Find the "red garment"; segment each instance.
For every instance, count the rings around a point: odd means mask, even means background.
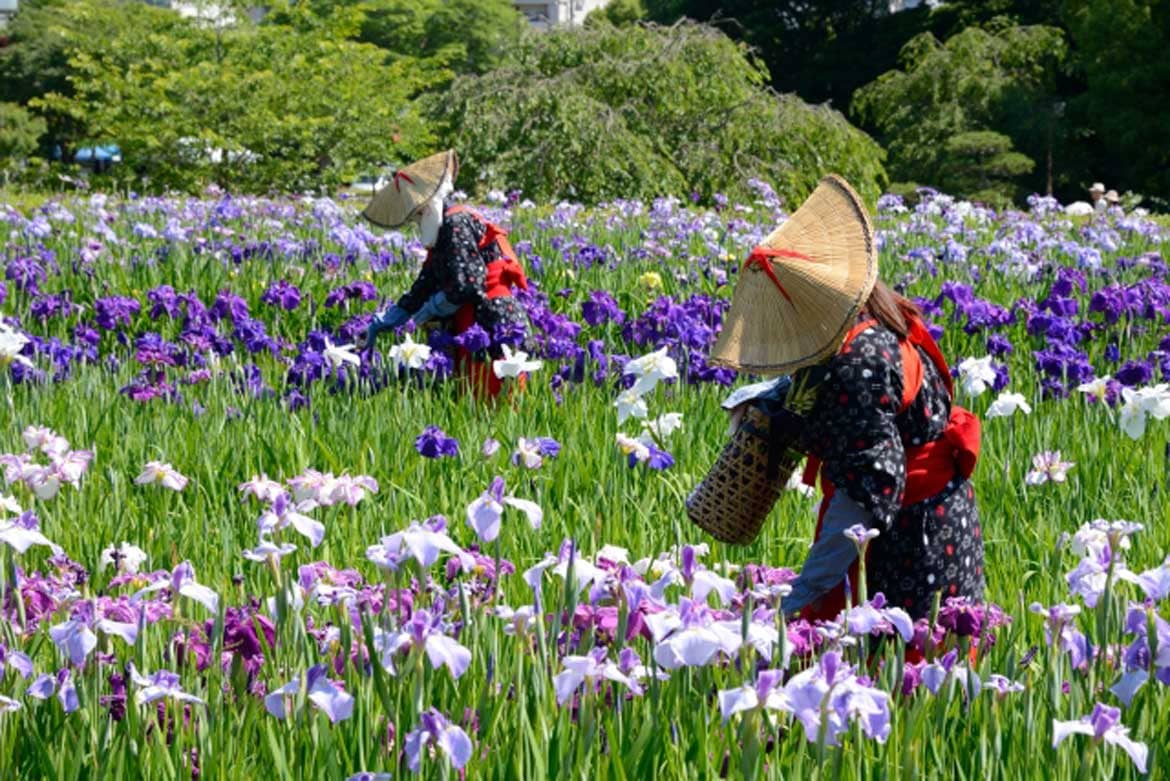
[[[479,213],[461,206],[456,206],[446,211],[447,215],[465,212],[483,225],[486,231],[478,246],[482,251],[495,243],[501,257],[486,264],[485,298],[491,299],[510,296],[514,286],[527,290],[528,285],[527,278],[507,237],[507,231],[482,217]],[[491,362],[475,359],[470,351],[461,347],[456,347],[455,373],[467,377],[476,399],[495,398],[501,393],[503,383],[492,371]],[[457,335],[467,331],[475,322],[475,304],[470,302],[462,305],[453,316],[453,333]],[[526,384],[526,376],[522,375],[517,380],[517,387],[522,390]]]
[[[969,478],[974,470],[979,454],[981,426],[977,417],[962,407],[952,404],[950,417],[941,437],[920,446],[905,448],[906,478],[901,507],[911,506],[940,493],[956,475]],[[905,410],[916,398],[922,386],[924,368],[916,347],[921,347],[931,360],[953,399],[953,385],[949,368],[938,346],[919,318],[910,318],[908,337],[899,340],[903,369],[903,396],[899,413]],[[800,617],[810,620],[832,620],[845,608],[845,581],[803,610]],[[824,517],[836,487],[824,476],[819,459],[810,456],[803,477],[805,484],[814,486],[819,472],[823,495],[813,541],[821,536]],[[850,343],[857,335],[876,324],[875,320],[864,320],[847,333],[840,352],[848,352]],[[858,598],[859,563],[854,561],[848,575],[854,605]]]

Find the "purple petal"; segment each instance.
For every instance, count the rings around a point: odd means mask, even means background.
[[[437,669],[440,665],[446,665],[454,678],[459,678],[467,669],[470,664],[472,656],[471,651],[452,638],[439,633],[433,633],[425,640],[425,649],[432,666]]]
[[[448,725],[444,729],[439,739],[439,746],[448,754],[452,766],[457,770],[462,769],[471,758],[473,750],[472,742],[466,732],[456,725]]]
[[[756,691],[750,687],[745,686],[734,689],[718,692],[720,711],[725,725],[731,716],[737,713],[754,709],[759,706],[760,702]]]
[[[1104,734],[1105,742],[1115,745],[1124,750],[1130,757],[1134,764],[1141,773],[1146,773],[1147,767],[1148,747],[1143,743],[1134,741],[1120,730],[1113,730]]]

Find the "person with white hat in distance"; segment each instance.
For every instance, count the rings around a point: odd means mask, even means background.
[[[1066,205],[1064,211],[1068,216],[1085,217],[1104,212],[1108,206],[1108,202],[1106,198],[1106,190],[1104,184],[1096,181],[1089,189],[1091,202],[1075,201]]]

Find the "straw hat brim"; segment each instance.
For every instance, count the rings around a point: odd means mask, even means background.
[[[397,171],[389,183],[375,194],[361,215],[373,224],[386,228],[397,228],[408,222],[416,211],[434,197],[448,176],[453,182],[458,170],[458,161],[454,150],[447,150],[411,164]]]
[[[761,375],[789,373],[824,360],[837,351],[871,293],[878,274],[878,260],[872,225],[862,199],[842,177],[832,175],[825,177],[804,204],[762,242],[762,247],[782,254],[766,258],[767,269],[755,264],[744,269],[737,281],[731,305],[710,358],[711,363]]]

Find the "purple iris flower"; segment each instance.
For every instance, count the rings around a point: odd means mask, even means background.
[[[1152,381],[1154,373],[1154,367],[1152,362],[1148,360],[1139,360],[1135,361],[1128,361],[1119,368],[1114,375],[1116,380],[1127,387],[1136,387],[1148,384]]]
[[[429,458],[452,457],[457,456],[459,451],[459,442],[454,438],[450,437],[439,427],[432,425],[425,428],[415,441],[415,448],[420,455]]]
[[[490,336],[482,327],[477,324],[473,324],[470,328],[454,337],[455,344],[462,348],[474,353],[486,350],[491,344],[491,340]]]
[[[938,694],[947,681],[954,680],[958,682],[963,691],[973,698],[978,695],[982,685],[981,679],[977,676],[968,674],[967,666],[957,663],[958,653],[957,649],[952,649],[937,662],[930,663],[922,670],[922,682],[932,694]],[[969,690],[969,684],[973,691]]]
[[[11,668],[24,679],[30,678],[34,671],[34,667],[31,658],[23,652],[8,648],[0,642],[0,680],[4,675],[7,668]]]
[[[436,709],[432,708],[420,714],[418,726],[406,735],[404,747],[408,768],[413,772],[418,772],[424,751],[429,745],[446,754],[452,766],[457,770],[462,769],[471,758],[473,751],[472,742],[465,731],[452,723]]]
[[[938,624],[959,637],[978,637],[982,629],[984,618],[984,609],[982,605],[976,604],[963,597],[948,597],[939,612],[938,617]]]
[[[307,700],[325,714],[333,724],[342,721],[352,716],[355,701],[353,697],[328,677],[328,670],[325,664],[318,664],[309,668],[305,677],[305,687]],[[297,695],[301,690],[301,678],[293,678],[290,682],[266,695],[264,699],[265,708],[276,718],[283,719],[288,717],[287,701]]]
[[[609,680],[624,685],[635,694],[642,694],[642,689],[640,684],[623,673],[619,666],[608,659],[608,648],[596,647],[585,656],[569,655],[564,657],[563,662],[565,669],[554,677],[554,687],[558,704],[562,706],[567,705],[580,686],[586,683],[594,684],[599,679]]]
[[[97,299],[94,303],[95,323],[104,330],[113,330],[119,325],[129,326],[132,318],[141,311],[141,305],[136,299],[118,296]]]
[[[1053,748],[1057,746],[1072,734],[1083,734],[1091,736],[1096,743],[1102,742],[1116,746],[1126,752],[1140,772],[1145,773],[1149,748],[1144,743],[1136,742],[1129,737],[1129,729],[1121,724],[1121,712],[1119,708],[1108,706],[1097,702],[1090,715],[1074,721],[1065,721],[1053,720]]]
[[[42,700],[47,699],[55,693],[64,711],[67,715],[77,710],[80,706],[80,700],[72,676],[71,670],[63,668],[54,676],[42,673],[28,688],[25,693],[31,697]]]
[[[611,294],[603,290],[595,290],[590,295],[588,300],[582,303],[581,310],[583,319],[591,326],[596,327],[608,322],[613,322],[618,325],[622,324],[625,318],[616,301]]]
[[[782,686],[783,670],[769,669],[761,671],[754,685],[745,685],[736,689],[720,691],[718,696],[723,723],[726,724],[732,716],[738,713],[760,709],[786,710]]]
[[[204,704],[203,700],[191,694],[184,692],[181,686],[179,676],[171,671],[159,670],[149,676],[144,676],[137,671],[132,664],[128,664],[131,679],[139,688],[134,701],[139,705],[149,704],[161,699],[171,699],[181,702]]]
[[[412,522],[407,529],[382,538],[378,544],[368,547],[366,553],[367,559],[385,569],[396,571],[409,559],[414,559],[423,570],[432,566],[444,551],[459,557],[466,570],[474,566],[474,559],[451,540],[445,531],[446,521],[442,516],[435,516],[424,523]]]
[[[286,311],[293,311],[300,305],[302,298],[302,292],[293,284],[285,280],[278,280],[270,285],[261,296],[261,302],[278,307]]]
[[[857,720],[863,731],[868,737],[884,742],[890,731],[889,696],[887,692],[869,686],[859,679],[834,650],[825,654],[816,664],[795,676],[785,685],[786,707],[803,725],[807,741],[817,744],[823,732],[826,745],[839,745],[840,735],[848,731],[850,721]]]
[[[247,319],[249,315],[249,308],[244,299],[228,290],[221,290],[217,295],[208,313],[216,321],[227,319],[233,322]]]
[[[417,609],[400,632],[386,634],[379,631],[376,635],[374,649],[380,652],[382,666],[392,674],[397,674],[394,659],[400,653],[412,650],[425,653],[434,670],[445,665],[453,678],[458,679],[469,667],[472,657],[471,651],[446,633],[441,612],[432,613],[425,609]]]

